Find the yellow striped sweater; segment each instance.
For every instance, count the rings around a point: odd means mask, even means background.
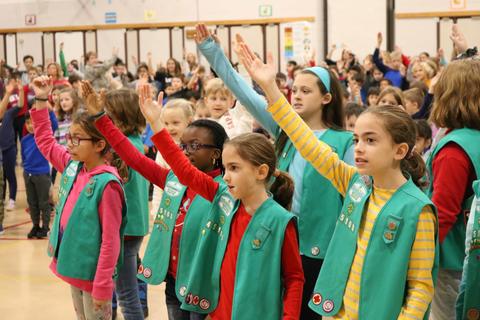
[[[314,166],[319,173],[326,177],[344,197],[350,181],[357,169],[341,161],[328,145],[319,140],[305,123],[295,112],[283,95],[278,101],[268,107],[268,111],[272,113],[274,119],[290,138],[301,155]],[[398,319],[422,319],[432,299],[434,290],[431,272],[434,264],[435,248],[435,228],[436,218],[430,207],[425,207],[420,214],[417,226],[417,232],[410,256],[407,278],[407,295]],[[374,187],[368,202],[368,206],[362,218],[357,241],[357,248],[348,279],[341,309],[335,318],[346,319],[358,319],[358,315],[361,272],[372,229],[379,211],[390,198],[395,191]]]

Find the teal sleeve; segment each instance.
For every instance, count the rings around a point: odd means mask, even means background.
[[[252,86],[248,84],[242,76],[236,72],[225,55],[222,49],[212,38],[208,38],[198,46],[200,51],[205,57],[211,66],[229,89],[246,109],[273,137],[277,137],[279,131],[278,126],[272,117],[270,113],[266,110],[267,106],[267,102],[264,97],[263,97],[253,90]]]
[[[68,77],[69,75],[65,58],[63,50],[62,49],[59,53],[60,64],[63,71],[64,77]]]

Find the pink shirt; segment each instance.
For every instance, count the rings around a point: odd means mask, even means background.
[[[94,280],[90,281],[66,277],[59,274],[56,269],[56,259],[53,259],[50,268],[57,276],[66,282],[80,289],[91,293],[93,297],[98,300],[107,300],[111,299],[114,286],[112,278],[120,251],[120,227],[122,220],[122,208],[124,201],[124,196],[121,187],[116,183],[109,183],[104,190],[103,195],[98,207],[98,211],[101,227],[102,225],[102,240],[98,262]],[[31,115],[34,125],[35,139],[39,149],[45,157],[59,172],[63,172],[71,157],[64,147],[58,144],[53,136],[48,111],[47,109],[37,110],[32,108]],[[79,195],[92,176],[105,172],[109,172],[118,177],[118,174],[115,168],[107,165],[100,165],[87,172],[84,166],[79,173],[74,183],[66,201],[62,214],[60,224],[60,230],[64,230],[66,226]]]

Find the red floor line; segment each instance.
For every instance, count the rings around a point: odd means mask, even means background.
[[[28,221],[24,222],[8,226],[4,227],[4,230],[7,230],[8,229],[17,227],[23,225],[30,223],[31,223],[31,221]]]

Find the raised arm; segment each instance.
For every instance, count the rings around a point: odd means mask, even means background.
[[[256,92],[232,66],[221,47],[218,39],[208,31],[207,27],[203,24],[196,25],[196,39],[200,52],[204,55],[211,66],[229,89],[247,110],[272,136],[276,137],[278,133],[278,126],[273,120],[270,114],[266,111],[267,103],[264,98]],[[240,36],[237,40],[243,41]]]
[[[383,62],[380,58],[380,48],[383,41],[383,38],[382,33],[379,32],[377,35],[377,45],[374,51],[373,55],[373,59],[374,63],[380,71],[382,71],[384,74],[389,71],[389,69]]]
[[[31,110],[31,115],[34,127],[34,132],[35,140],[40,151],[43,155],[59,172],[63,172],[65,167],[71,159],[71,157],[65,148],[59,144],[57,142],[54,137],[48,110],[48,95],[52,88],[53,88],[51,79],[45,75],[37,78],[32,82],[36,97],[35,108]]]
[[[166,180],[169,170],[162,167],[157,164],[151,159],[147,157],[136,149],[136,148],[129,140],[114,124],[109,117],[102,113],[103,109],[103,95],[98,96],[87,81],[82,81],[82,95],[84,99],[87,110],[90,114],[96,118],[95,125],[111,146],[124,162],[131,168],[139,173],[152,183],[163,189],[165,185]]]
[[[173,140],[164,127],[161,118],[161,102],[163,99],[163,93],[159,94],[157,103],[152,101],[151,87],[148,85],[143,85],[139,88],[140,104],[141,111],[155,134],[151,139],[167,163],[171,168],[179,180],[181,184],[187,186],[204,198],[212,202],[218,189],[218,183],[214,181],[212,177],[199,170],[194,166],[190,162]]]
[[[325,143],[319,140],[313,132],[293,109],[286,99],[281,93],[275,83],[275,68],[273,62],[273,56],[268,54],[268,64],[265,64],[253,54],[250,48],[246,44],[242,44],[241,56],[240,60],[254,80],[260,85],[266,94],[270,105],[267,110],[272,113],[273,118],[290,138],[296,148],[305,159],[310,162],[317,171],[331,181],[334,187],[344,196],[351,179],[356,172],[356,168],[349,165],[341,160],[337,154]]]

